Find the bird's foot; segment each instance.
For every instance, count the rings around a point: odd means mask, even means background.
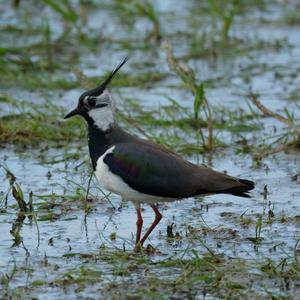
[[[144,252],[144,248],[142,244],[141,243],[137,243],[135,246],[133,251],[136,253],[139,253]]]
[[[144,246],[139,243],[135,245],[134,252],[137,253],[144,253],[150,255],[155,253],[156,251],[156,249],[150,244],[147,245],[147,247],[142,247]]]
[[[145,250],[145,252],[149,255],[156,253],[156,248],[155,248],[150,244],[148,244]]]

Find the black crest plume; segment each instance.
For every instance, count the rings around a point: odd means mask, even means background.
[[[127,57],[126,56],[120,64],[119,62],[119,64],[110,74],[100,86],[90,91],[89,92],[90,95],[100,95],[108,85],[113,78],[122,66],[127,62],[129,58]]]

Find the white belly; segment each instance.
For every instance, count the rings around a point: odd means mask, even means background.
[[[108,167],[103,161],[104,157],[108,154],[113,152],[115,145],[106,151],[97,161],[96,169],[95,173],[97,178],[103,187],[109,191],[119,195],[126,200],[130,200],[137,203],[145,203],[154,204],[158,202],[174,201],[179,199],[154,196],[148,195],[137,191],[133,189],[118,176],[114,174],[110,171]]]

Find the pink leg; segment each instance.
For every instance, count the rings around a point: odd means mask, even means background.
[[[139,206],[137,209],[136,207],[137,216],[137,220],[136,224],[137,226],[136,241],[136,245],[139,244],[141,236],[142,227],[143,223],[143,221],[141,213],[141,209]]]
[[[140,244],[143,245],[143,244],[148,237],[160,221],[162,218],[162,216],[158,209],[155,205],[151,205],[151,208],[154,210],[155,214],[155,219],[154,221],[143,237],[140,241]]]

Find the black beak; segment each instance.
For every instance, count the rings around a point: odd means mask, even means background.
[[[80,110],[77,108],[76,108],[73,110],[64,117],[64,119],[67,119],[76,115],[77,115],[81,114]]]

